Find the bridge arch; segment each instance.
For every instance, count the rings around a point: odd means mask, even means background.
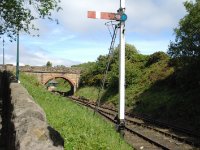
[[[76,87],[74,82],[68,78],[63,76],[51,76],[53,77],[46,78],[43,82],[44,86],[45,85],[50,81],[57,78],[61,78],[67,81],[71,87],[71,90],[69,92],[70,95],[73,95],[76,90]]]
[[[56,78],[62,78],[66,80],[73,88],[74,93],[77,89],[79,87],[79,83],[80,79],[81,71],[80,69],[66,67],[62,68],[56,67],[37,67],[39,66],[23,67],[21,65],[20,70],[20,71],[25,73],[29,75],[34,75],[38,80],[38,81],[44,85],[50,80]]]

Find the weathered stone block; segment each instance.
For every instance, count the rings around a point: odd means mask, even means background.
[[[60,134],[48,125],[46,121],[46,116],[44,112],[40,106],[34,102],[33,98],[29,95],[26,89],[19,84],[17,83],[12,83],[10,84],[11,92],[11,101],[13,105],[13,120],[14,128],[16,133],[15,138],[15,146],[17,150],[63,150],[64,142],[64,141]]]

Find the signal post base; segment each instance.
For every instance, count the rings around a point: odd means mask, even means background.
[[[116,131],[120,133],[121,137],[124,137],[125,133],[124,130],[125,132],[125,120],[123,119],[120,120],[117,114],[114,119],[116,123],[115,128],[116,126]]]

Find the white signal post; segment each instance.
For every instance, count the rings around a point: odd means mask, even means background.
[[[119,70],[120,73],[119,78],[119,84],[120,86],[119,91],[120,97],[119,102],[120,100],[119,113],[119,118],[118,118],[120,121],[118,125],[118,129],[116,130],[120,131],[124,129],[125,125],[124,118],[125,120],[125,21],[127,20],[127,16],[125,13],[125,0],[120,0],[120,8],[117,13],[102,12],[92,11],[88,11],[88,18],[99,19],[115,20],[121,22],[119,23],[120,31],[120,52],[119,59],[120,63]]]
[[[119,81],[120,87],[119,91],[120,97],[120,103],[119,110],[120,114],[119,115],[119,119],[122,121],[124,121],[125,117],[125,21],[120,21],[120,53],[119,57],[120,61],[120,72],[119,70],[120,74],[120,78]],[[121,14],[124,14],[125,10],[125,0],[120,0],[120,10],[119,10]]]

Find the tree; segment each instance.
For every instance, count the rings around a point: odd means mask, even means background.
[[[61,1],[59,0],[1,0],[0,3],[0,36],[4,34],[5,34],[12,39],[15,38],[16,35],[18,31],[22,31],[27,33],[30,34],[30,30],[39,30],[33,25],[33,20],[36,20],[41,18],[44,19],[49,18],[47,19],[53,20],[53,19],[51,15],[54,10],[58,11],[62,8],[57,5]]]
[[[49,60],[46,64],[47,67],[52,67],[52,64]]]
[[[200,0],[196,0],[195,2],[185,2],[184,4],[187,11],[187,15],[183,18],[180,20],[179,25],[175,30],[176,37],[175,42],[171,42],[169,47],[168,54],[170,54],[173,59],[171,61],[175,68],[176,69],[172,79],[175,83],[176,87],[178,87],[184,90],[199,88],[200,86],[199,82],[200,74],[199,66],[200,64]]]
[[[149,66],[162,60],[169,60],[169,56],[165,53],[161,51],[157,51],[159,52],[156,52],[150,55],[148,60],[146,64],[146,66]]]
[[[191,2],[186,1],[184,4],[188,14],[183,18],[180,20],[179,25],[174,31],[175,31],[176,37],[175,42],[171,42],[169,47],[168,54],[172,56],[171,57],[176,59],[179,61],[178,64],[183,66],[190,65],[195,63],[200,62],[200,0],[196,0],[193,4],[192,0]]]
[[[92,65],[88,66],[88,68],[83,70],[81,77],[81,84],[84,85],[95,86],[99,86],[103,83],[102,82],[106,69],[106,64],[107,66],[109,56],[107,55],[104,56],[100,55],[97,59],[97,61]],[[106,80],[105,86],[108,88],[113,88],[118,89],[119,73],[119,47],[120,46],[116,47],[113,53],[113,57],[110,63],[110,65],[108,69],[108,74]],[[129,81],[129,78],[133,79],[133,78],[137,75],[132,73],[132,68],[134,67],[132,64],[132,62],[139,61],[144,58],[138,56],[140,55],[137,50],[133,45],[128,44],[127,43],[125,48],[126,50],[126,79]],[[127,86],[132,83],[133,82],[128,82],[127,81]]]

